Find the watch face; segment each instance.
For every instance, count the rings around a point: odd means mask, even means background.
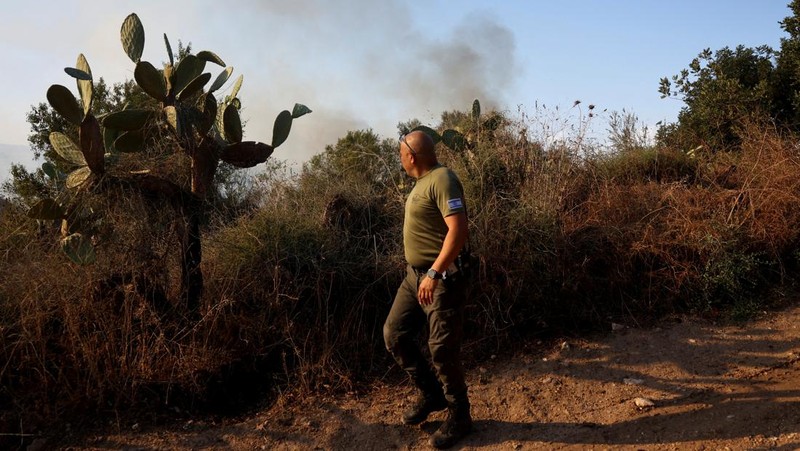
[[[441,278],[441,274],[440,274],[435,270],[431,268],[431,269],[428,270],[427,275],[429,277],[433,279],[439,279]]]

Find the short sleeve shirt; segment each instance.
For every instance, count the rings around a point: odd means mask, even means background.
[[[403,232],[405,257],[408,263],[417,268],[426,269],[433,264],[441,251],[448,229],[444,219],[448,216],[466,211],[462,185],[454,172],[443,166],[437,165],[424,175],[418,178],[406,201]]]

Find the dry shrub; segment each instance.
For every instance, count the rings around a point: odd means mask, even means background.
[[[367,186],[354,184],[310,170],[300,183],[286,181],[273,184],[257,212],[210,236],[207,243],[207,266],[214,296],[233,296],[236,300],[233,309],[246,311],[258,321],[247,320],[242,332],[264,331],[260,339],[262,346],[273,347],[281,359],[276,375],[293,386],[308,389],[333,388],[353,390],[356,382],[385,364],[386,356],[380,337],[384,318],[403,267],[401,243],[396,239],[400,232],[402,213],[402,199],[388,192],[378,193]]]
[[[340,149],[293,177],[267,176],[248,202],[259,208],[235,210],[244,216],[210,221],[204,236],[204,272],[207,284],[200,321],[184,319],[179,290],[181,273],[176,252],[176,218],[168,207],[125,193],[95,205],[110,213],[98,223],[101,252],[97,265],[77,269],[55,250],[52,226],[37,227],[12,208],[3,210],[0,225],[0,253],[5,269],[0,275],[2,369],[0,399],[32,415],[50,416],[78,408],[101,409],[173,403],[242,406],[274,382],[307,390],[350,390],[394,367],[382,343],[382,325],[403,272],[402,232],[403,201],[411,186],[398,179],[386,154],[364,152],[363,134],[351,137],[357,152],[351,155]],[[635,321],[689,308],[708,313],[725,308],[746,313],[762,305],[761,288],[790,281],[788,269],[797,266],[800,220],[800,166],[792,139],[758,123],[742,126],[742,147],[733,153],[687,152],[638,146],[615,152],[586,152],[587,140],[580,136],[536,140],[525,117],[471,134],[473,146],[463,153],[439,149],[441,160],[460,175],[469,205],[471,244],[483,263],[471,286],[465,353],[468,364],[530,336],[607,327],[610,320]],[[349,167],[353,161],[389,171],[379,176]]]

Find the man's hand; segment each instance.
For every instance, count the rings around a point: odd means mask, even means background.
[[[420,283],[418,290],[418,300],[421,305],[427,306],[433,303],[433,296],[440,280],[435,279],[425,276]]]

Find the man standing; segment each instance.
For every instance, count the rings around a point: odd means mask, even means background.
[[[438,448],[450,447],[471,431],[472,423],[464,375],[459,355],[463,331],[463,316],[466,297],[466,281],[454,264],[468,237],[468,225],[462,185],[454,173],[437,162],[432,138],[420,130],[402,136],[399,151],[402,165],[407,174],[417,180],[406,202],[403,232],[405,257],[408,264],[405,278],[399,288],[384,326],[384,338],[387,348],[398,363],[409,375],[419,391],[416,401],[402,416],[404,424],[414,425],[422,423],[433,412],[448,409],[448,418],[430,438],[431,445]],[[429,330],[428,344],[433,364],[433,370],[416,343],[416,338],[427,323]]]

